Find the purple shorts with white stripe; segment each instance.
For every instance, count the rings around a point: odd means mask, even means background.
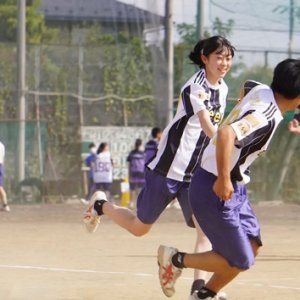
[[[213,190],[213,185],[216,180],[216,176],[200,168],[199,168],[192,179],[189,192],[189,197],[193,212],[202,229],[209,239],[212,245],[214,251],[220,254],[228,261],[230,265],[243,269],[247,269],[254,264],[255,260],[250,240],[256,240],[259,246],[262,246],[260,235],[260,227],[257,219],[252,209],[248,199],[245,185],[242,185],[234,183],[234,192],[230,200],[224,201],[217,197]]]
[[[137,216],[142,223],[147,224],[154,224],[164,210],[167,206],[173,199],[177,198],[182,210],[186,223],[190,227],[195,227],[192,218],[192,212],[190,204],[188,199],[188,195],[189,183],[185,182],[181,182],[167,178],[157,172],[152,170],[146,169],[145,172],[145,184],[140,192],[138,196],[137,203]]]

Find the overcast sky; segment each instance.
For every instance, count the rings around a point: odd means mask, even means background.
[[[234,34],[230,38],[234,45],[242,49],[262,49],[283,50],[287,49],[289,37],[289,27],[288,0],[204,0],[204,9],[205,15],[204,26],[211,29],[212,21],[219,16],[224,23],[229,19],[234,19],[235,23],[235,27]],[[194,23],[196,19],[196,14],[197,0],[173,0],[174,10],[174,21],[177,23]],[[164,13],[165,0],[119,0],[163,15]],[[300,52],[300,0],[294,0],[295,6],[295,18],[293,40],[293,50]]]

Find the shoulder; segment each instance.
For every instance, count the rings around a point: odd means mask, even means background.
[[[253,112],[255,112],[259,113],[264,116],[268,119],[272,118],[276,114],[281,115],[275,100],[274,95],[270,87],[264,84],[259,84],[252,88],[249,92],[245,97],[245,101],[247,98],[248,105]]]
[[[206,82],[206,75],[204,69],[201,69],[191,77],[185,84],[182,88],[182,91],[187,90],[185,89],[189,88],[192,90],[202,90],[208,92],[209,90],[208,86]]]

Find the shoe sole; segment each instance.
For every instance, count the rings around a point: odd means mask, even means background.
[[[171,290],[170,288],[168,289],[164,286],[162,282],[163,282],[161,268],[162,265],[166,265],[164,263],[166,260],[167,262],[170,255],[168,254],[170,253],[166,254],[166,250],[165,252],[166,247],[162,245],[160,245],[158,249],[158,256],[159,274],[160,283],[163,293],[168,297],[172,297],[175,293],[175,291],[174,286]]]

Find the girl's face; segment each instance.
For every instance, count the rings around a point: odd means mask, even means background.
[[[108,152],[109,150],[109,145],[106,145],[103,150],[103,152]]]
[[[217,84],[219,80],[225,76],[230,69],[232,64],[232,56],[230,51],[226,48],[221,48],[223,49],[218,49],[214,52],[207,56],[206,56],[202,54],[201,58],[205,65],[205,67],[207,78],[208,81],[213,84]]]

